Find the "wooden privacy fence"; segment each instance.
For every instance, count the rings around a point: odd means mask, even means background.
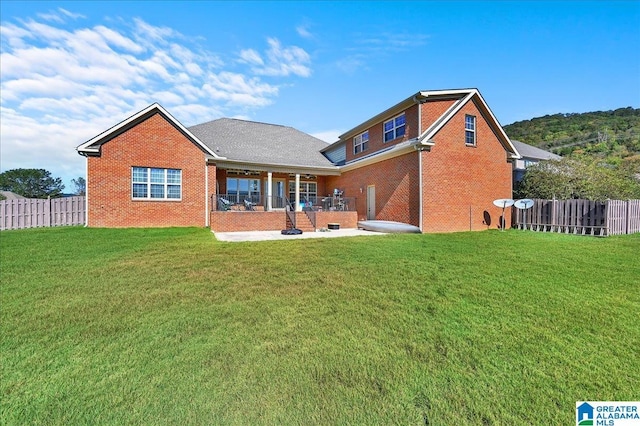
[[[21,229],[25,228],[58,226],[77,225],[81,225],[85,223],[85,196],[77,196],[75,197],[69,197],[49,199],[12,199],[0,201],[0,230]]]
[[[514,208],[512,216],[514,228],[545,232],[553,232],[600,236],[636,233],[640,231],[640,200],[608,200],[603,202],[579,199],[565,200],[552,200],[534,199],[534,205],[530,209],[522,210]]]

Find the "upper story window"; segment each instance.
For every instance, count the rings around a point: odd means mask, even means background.
[[[466,115],[465,118],[465,145],[476,145],[476,116]]]
[[[368,149],[369,134],[367,130],[365,132],[355,137],[354,137],[353,141],[354,149],[354,154],[357,154],[364,151]]]
[[[177,169],[149,168],[147,167],[132,167],[132,199],[165,200],[181,200],[181,183],[182,181],[181,170]]]
[[[384,122],[383,126],[384,132],[384,142],[388,142],[400,137],[405,134],[405,115],[404,113],[388,121]]]

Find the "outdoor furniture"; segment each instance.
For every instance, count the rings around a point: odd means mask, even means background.
[[[231,210],[232,203],[228,200],[221,197],[218,200],[218,210],[223,211],[227,211]]]
[[[254,203],[246,199],[244,201],[245,210],[250,211],[255,211]]]

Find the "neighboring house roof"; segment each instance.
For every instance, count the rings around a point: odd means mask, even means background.
[[[4,196],[7,200],[14,199],[22,199],[27,198],[23,196],[10,191],[0,191],[0,194]]]
[[[188,130],[176,119],[157,103],[155,103],[117,124],[111,128],[80,145],[76,149],[81,155],[88,156],[99,156],[101,146],[105,143],[128,130],[157,113],[161,114],[165,119],[207,154],[215,158],[220,158],[217,154],[212,151]]]
[[[523,158],[533,159],[538,160],[556,160],[561,159],[561,156],[555,154],[541,149],[527,144],[516,140],[510,140],[514,145]]]
[[[222,118],[205,123],[189,127],[190,131],[212,151],[232,162],[267,164],[285,166],[337,169],[320,151],[329,144],[323,141],[291,127],[236,119]]]

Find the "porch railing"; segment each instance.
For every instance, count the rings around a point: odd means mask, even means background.
[[[237,210],[253,210],[268,211],[269,207],[273,210],[287,209],[295,212],[294,201],[282,196],[271,196],[270,198],[264,195],[256,194],[239,194],[222,194],[211,196],[211,209],[220,211]],[[301,210],[306,212],[327,211],[356,211],[355,197],[335,197],[331,196],[323,197],[309,197],[301,196],[300,203]],[[311,220],[314,215],[309,214]]]
[[[302,211],[356,211],[355,197],[338,197],[328,196],[326,197],[301,197]]]
[[[287,205],[287,201],[285,197],[274,196],[270,197],[270,204],[269,201],[269,197],[256,194],[252,195],[224,194],[212,195],[211,200],[211,206],[212,210],[225,211],[233,210],[235,211],[240,210],[265,211],[269,210],[269,206],[272,210],[277,209],[284,209]]]

